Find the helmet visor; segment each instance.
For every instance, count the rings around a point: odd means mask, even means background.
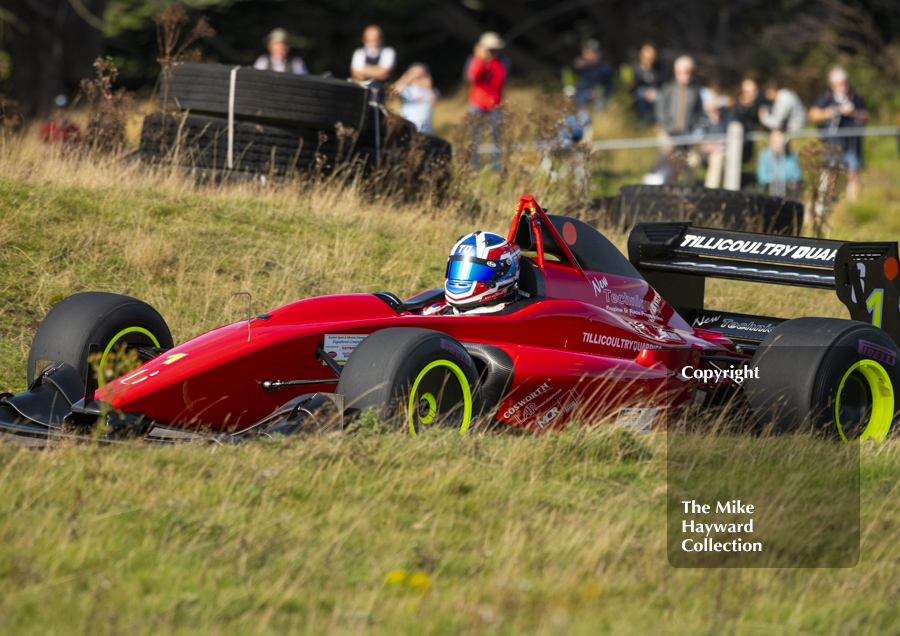
[[[451,256],[448,263],[446,275],[446,279],[480,282],[487,282],[492,280],[497,274],[497,269],[495,261],[493,267],[487,264],[489,261],[468,256]]]

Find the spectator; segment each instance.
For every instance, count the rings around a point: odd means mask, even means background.
[[[644,44],[640,49],[638,62],[634,64],[632,69],[634,77],[634,90],[638,111],[639,119],[652,124],[655,120],[655,106],[661,88],[663,84],[663,72],[661,63],[657,60],[657,52],[654,46],[650,44]]]
[[[722,92],[721,87],[718,81],[713,81],[709,86],[699,89],[705,114],[708,121],[707,134],[716,135],[724,135],[727,131],[727,127],[732,117],[733,100]],[[717,141],[706,141],[701,146],[702,153],[706,156],[707,168],[704,184],[706,188],[720,188],[722,180],[724,167],[724,155],[725,147],[724,143]]]
[[[768,193],[778,196],[796,198],[799,192],[799,186],[801,179],[801,172],[797,154],[786,148],[784,130],[776,128],[771,131],[770,136],[769,146],[760,151],[757,167],[757,181],[760,187],[766,189]]]
[[[588,41],[582,49],[581,53],[573,62],[576,78],[575,82],[576,90],[575,94],[577,107],[586,113],[591,102],[595,103],[599,110],[605,110],[607,101],[614,89],[613,80],[613,70],[609,62],[604,59],[604,54],[598,41],[593,39]],[[595,89],[598,85],[604,89],[602,95],[595,95]]]
[[[385,83],[394,69],[396,58],[396,54],[393,48],[383,46],[383,34],[381,28],[376,25],[370,25],[364,29],[362,41],[363,46],[354,52],[351,63],[351,78],[361,82],[367,82],[374,102],[378,104],[384,104],[384,97]]]
[[[772,131],[777,130],[791,132],[802,129],[806,125],[807,115],[806,109],[799,97],[795,92],[781,86],[777,80],[771,79],[766,83],[765,96],[771,103],[771,109],[766,105],[761,105],[759,109],[759,120],[766,128]]]
[[[278,72],[290,72],[296,75],[305,75],[308,71],[302,58],[296,56],[289,59],[288,33],[283,29],[277,27],[269,35],[267,39],[267,46],[268,54],[259,56],[253,66],[257,70],[270,70]]]
[[[674,71],[675,79],[664,85],[656,105],[656,117],[663,129],[668,135],[673,136],[689,134],[703,128],[706,122],[700,91],[698,86],[691,81],[694,68],[694,60],[688,56],[681,56],[674,62]]]
[[[741,123],[744,127],[745,134],[754,131],[759,123],[759,107],[764,104],[764,97],[759,93],[757,81],[749,77],[742,80],[739,94],[733,109],[732,118]],[[748,162],[752,156],[754,147],[752,141],[745,139],[743,144],[742,163]]]
[[[485,32],[474,47],[472,56],[469,60],[466,69],[466,78],[471,84],[469,94],[470,112],[477,117],[473,136],[477,145],[481,142],[485,125],[489,127],[495,147],[499,145],[500,107],[502,99],[502,87],[508,70],[497,56],[506,44],[496,32]],[[495,153],[493,157],[493,167],[496,172],[500,171],[499,154]],[[475,169],[478,170],[478,157],[476,152],[473,162]]]
[[[433,131],[432,108],[437,96],[437,92],[433,87],[432,77],[427,66],[421,63],[417,63],[410,66],[406,72],[398,79],[393,88],[401,100],[401,115],[414,124],[420,132],[431,134]]]
[[[833,135],[840,128],[864,126],[870,117],[863,98],[852,90],[847,73],[842,67],[834,66],[829,73],[829,87],[817,100],[809,112],[809,119],[822,129]],[[858,173],[863,166],[862,141],[861,137],[848,137],[826,136],[826,142],[840,146],[843,152],[843,161],[848,173],[848,199],[853,200],[858,195],[860,187]]]
[[[68,112],[66,108],[68,101],[65,95],[60,94],[55,98],[53,116],[42,124],[39,132],[41,140],[45,143],[59,143],[65,146],[77,144],[81,141],[80,131],[77,126],[69,121],[68,116]]]

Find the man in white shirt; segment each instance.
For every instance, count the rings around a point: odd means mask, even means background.
[[[254,68],[260,70],[270,70],[278,72],[290,72],[296,75],[304,75],[308,72],[302,58],[298,57],[288,58],[289,49],[287,32],[283,29],[276,28],[269,35],[267,39],[268,55],[262,55],[254,62]]]
[[[807,110],[796,93],[786,88],[781,87],[778,81],[773,79],[768,81],[765,88],[765,97],[772,102],[771,110],[765,106],[759,107],[759,118],[761,123],[770,130],[778,130],[791,132],[802,129],[806,125],[807,117]]]
[[[364,46],[354,52],[351,63],[351,77],[355,80],[368,83],[374,101],[380,104],[384,103],[385,82],[389,77],[396,63],[396,54],[393,48],[383,46],[383,34],[381,28],[376,25],[370,25],[364,29],[362,41]]]

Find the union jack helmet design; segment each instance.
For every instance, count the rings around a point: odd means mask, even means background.
[[[479,231],[461,237],[454,246],[448,261],[445,286],[445,298],[448,303],[460,309],[469,309],[481,305],[489,305],[502,302],[516,293],[520,269],[520,248],[498,234]]]

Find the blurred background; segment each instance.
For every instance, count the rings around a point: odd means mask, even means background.
[[[655,44],[664,67],[671,73],[671,63],[679,54],[690,53],[697,60],[696,79],[731,86],[750,70],[764,78],[775,72],[808,104],[822,88],[828,66],[843,63],[875,116],[882,119],[900,110],[897,88],[900,77],[900,3],[883,0],[504,0],[302,0],[190,0],[183,4],[193,17],[206,16],[216,34],[197,43],[203,61],[250,65],[265,48],[265,37],[276,27],[288,31],[292,52],[302,56],[311,73],[346,77],[363,28],[372,22],[383,27],[385,44],[396,49],[399,69],[415,61],[430,65],[436,87],[446,93],[462,83],[463,64],[482,31],[495,30],[507,43],[511,79],[558,81],[588,38],[598,40],[613,68],[626,70],[645,41]],[[172,3],[164,0],[3,0],[0,4],[0,92],[16,100],[23,116],[45,115],[59,93],[74,97],[82,79],[93,75],[92,62],[100,55],[111,55],[119,72],[119,83],[140,96],[151,91],[159,77],[157,30],[152,18]],[[617,84],[632,81],[627,72],[615,74]]]

